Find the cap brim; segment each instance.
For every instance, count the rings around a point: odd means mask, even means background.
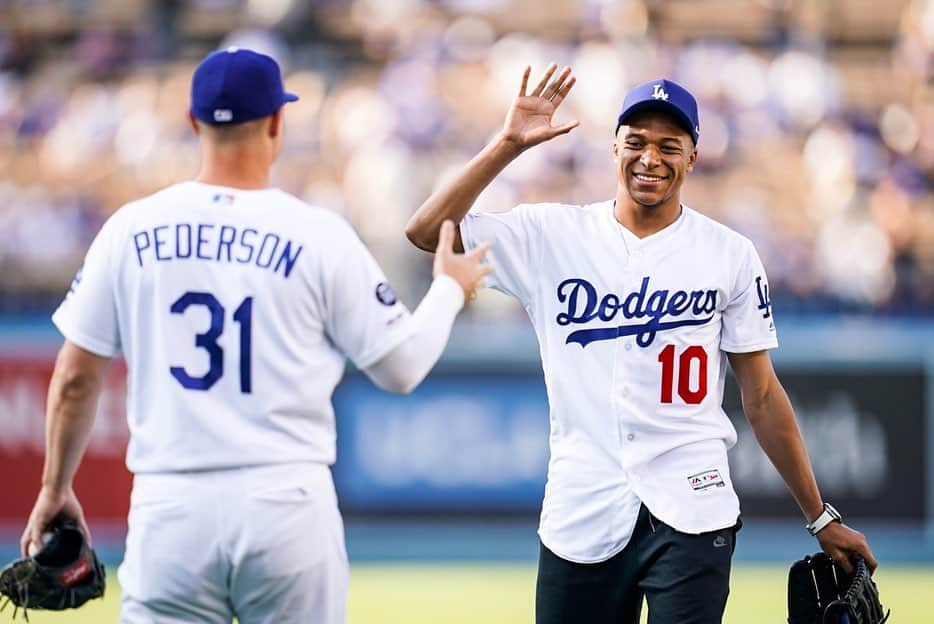
[[[299,100],[299,96],[295,94],[288,92],[283,92],[283,102],[293,102]]]
[[[692,122],[687,115],[676,106],[664,100],[649,100],[647,101],[637,102],[619,116],[616,128],[617,133],[620,126],[626,123],[627,120],[639,113],[649,111],[656,111],[666,113],[675,119],[678,124],[683,128],[696,144],[696,140]]]

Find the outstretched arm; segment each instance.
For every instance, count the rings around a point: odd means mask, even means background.
[[[465,299],[471,299],[476,289],[493,268],[490,264],[480,264],[489,248],[489,244],[483,244],[464,254],[455,254],[452,250],[455,228],[451,221],[445,221],[442,225],[434,261],[434,281],[427,293],[408,321],[415,327],[412,335],[364,371],[375,384],[384,390],[405,394],[411,392],[425,377],[440,357],[447,343],[454,320],[464,303]]]
[[[797,502],[808,523],[812,522],[823,512],[823,503],[790,401],[775,373],[767,350],[750,353],[728,353],[730,364],[741,390],[744,411],[760,445],[780,474]],[[852,573],[851,554],[859,554],[864,557],[870,570],[875,570],[877,563],[863,535],[841,523],[832,522],[816,534],[822,550],[840,564],[848,573]]]
[[[110,359],[89,352],[66,340],[58,355],[48,391],[46,429],[46,454],[41,489],[21,539],[21,553],[27,556],[30,542],[41,548],[41,535],[56,516],[60,513],[77,520],[89,540],[90,535],[79,503],[72,488],[73,479],[88,443],[105,372]]]
[[[478,155],[473,158],[457,176],[425,201],[408,222],[405,232],[411,242],[425,251],[433,251],[438,241],[438,234],[442,221],[449,219],[459,224],[480,194],[507,165],[526,149],[570,131],[578,125],[577,120],[557,127],[552,125],[552,117],[576,81],[568,67],[551,80],[558,66],[551,64],[534,89],[527,94],[528,81],[532,69],[526,66],[518,94],[510,107],[503,129]],[[460,252],[464,250],[459,229],[455,233],[454,250]]]

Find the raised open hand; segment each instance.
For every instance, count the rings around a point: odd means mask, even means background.
[[[528,83],[532,67],[526,67],[518,95],[510,107],[503,129],[503,138],[523,150],[568,132],[580,124],[575,120],[560,126],[552,126],[552,117],[577,80],[572,74],[572,70],[568,66],[552,80],[558,65],[552,63],[534,89],[527,94]]]

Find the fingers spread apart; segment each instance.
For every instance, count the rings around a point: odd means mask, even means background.
[[[555,63],[551,63],[546,70],[544,75],[534,89],[529,95],[537,97],[542,96],[543,92],[551,77],[557,69],[557,65]]]
[[[571,67],[565,67],[562,71],[543,91],[542,96],[547,99],[552,99],[557,94],[571,74]]]
[[[576,82],[576,77],[570,76],[557,91],[555,95],[551,98],[556,108],[562,103]]]

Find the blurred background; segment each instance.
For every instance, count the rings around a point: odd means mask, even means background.
[[[686,184],[685,203],[751,237],[766,265],[782,348],[772,355],[796,406],[823,494],[867,535],[881,560],[930,568],[934,559],[934,62],[934,0],[260,0],[0,0],[0,475],[0,553],[10,556],[37,489],[42,460],[44,395],[59,337],[48,321],[103,220],[124,203],[196,174],[199,150],[186,118],[190,73],[206,52],[234,44],[276,56],[298,101],[286,108],[286,141],[274,174],[277,186],[347,218],[372,249],[403,300],[414,307],[430,283],[431,258],[405,241],[403,224],[433,189],[472,157],[499,128],[527,63],[539,74],[550,61],[572,66],[578,79],[557,120],[580,119],[580,129],[523,155],[481,196],[478,207],[503,211],[523,201],[583,203],[611,198],[616,188],[610,153],[617,110],[628,87],[665,74],[698,95],[701,119],[700,162]],[[515,562],[523,591],[532,592],[537,544],[535,530],[548,456],[548,417],[536,341],[523,310],[508,298],[487,291],[463,313],[439,369],[413,396],[402,399],[379,392],[351,370],[338,392],[339,458],[335,472],[357,579],[368,562]],[[738,562],[771,562],[775,571],[815,548],[785,487],[755,443],[731,385],[724,403],[741,436],[731,460],[746,519],[737,552]],[[130,480],[124,466],[123,370],[116,365],[77,488],[110,563],[119,562]],[[532,612],[528,592],[521,598],[526,621]]]

